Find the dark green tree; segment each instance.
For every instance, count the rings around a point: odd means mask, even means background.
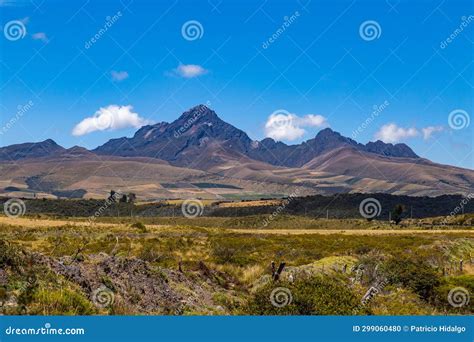
[[[402,220],[402,215],[405,209],[403,205],[399,204],[397,204],[394,208],[391,213],[391,218],[395,223],[397,226]]]
[[[111,190],[108,199],[111,202],[116,202],[116,192],[115,190]]]

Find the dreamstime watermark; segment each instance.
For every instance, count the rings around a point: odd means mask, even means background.
[[[104,107],[101,111],[100,115],[96,115],[94,119],[94,124],[97,130],[102,131],[114,127],[114,121],[115,123],[114,115],[111,111],[105,108]]]
[[[98,307],[101,308],[105,308],[109,307],[113,305],[115,300],[115,295],[113,291],[107,287],[105,286],[101,286],[92,292],[91,298],[93,303]]]
[[[352,133],[352,139],[356,139],[366,128],[370,126],[375,119],[390,105],[389,101],[385,100],[381,105],[375,105],[374,104],[372,113],[367,117],[365,121],[360,124]]]
[[[295,11],[292,15],[283,17],[284,21],[280,27],[265,41],[261,44],[263,49],[267,49],[271,44],[278,40],[281,35],[297,20],[300,15],[299,11]]]
[[[188,129],[192,127],[192,126],[200,117],[206,113],[207,113],[207,109],[205,106],[200,106],[197,110],[193,112],[193,116],[186,121],[178,130],[175,130],[174,135],[175,138],[178,138],[184,134]],[[206,105],[208,108],[211,104],[210,101],[206,101]]]
[[[386,280],[382,280],[377,282],[372,286],[370,287],[364,295],[361,300],[361,304],[365,306],[366,305],[377,295],[382,291],[384,287],[388,285],[388,281]]]
[[[106,17],[106,21],[101,29],[93,36],[87,41],[85,42],[84,46],[87,50],[88,49],[98,41],[99,41],[106,32],[122,17],[122,15],[121,11],[118,11],[117,13],[112,16],[108,16]]]
[[[381,214],[382,208],[381,204],[377,199],[373,198],[367,198],[362,201],[361,202],[359,206],[359,211],[362,217],[366,218],[367,219],[373,219]]]
[[[444,49],[457,38],[457,36],[461,34],[464,30],[474,19],[474,15],[468,15],[470,16],[465,16],[461,17],[461,23],[458,28],[455,29],[444,41],[440,42],[440,49]]]
[[[85,328],[53,328],[50,323],[45,323],[44,327],[36,328],[17,328],[10,326],[5,329],[5,334],[8,335],[85,335]]]
[[[17,218],[23,216],[26,212],[26,205],[24,201],[20,199],[14,198],[13,198],[4,203],[4,212],[7,217],[13,218]]]
[[[204,211],[204,207],[203,202],[197,199],[189,199],[187,200],[186,200],[182,203],[181,208],[183,215],[187,218],[195,218],[202,215]]]
[[[293,193],[292,193],[286,198],[281,203],[270,216],[263,221],[263,226],[266,227],[270,224],[270,222],[274,220],[280,213],[286,209],[286,207],[299,195],[295,192]]]
[[[288,128],[293,126],[293,120],[294,116],[291,113],[284,109],[279,109],[275,111],[269,116],[272,118],[271,124],[271,128],[278,130],[279,129],[283,129]]]
[[[447,299],[450,305],[456,308],[459,308],[464,306],[468,304],[470,299],[470,295],[468,290],[463,287],[456,287],[452,289],[451,289],[449,293],[448,294]]]
[[[361,301],[353,310],[353,314],[360,314],[360,310],[361,310],[375,297],[388,285],[389,285],[389,281],[383,275],[379,275],[379,268],[380,264],[377,263],[373,269],[370,269],[367,265],[361,264],[357,265],[352,268],[351,272],[355,272],[355,276],[352,280],[352,282],[361,282],[364,274],[371,272],[374,279],[375,277],[375,282],[370,286],[361,299]]]
[[[199,21],[195,20],[191,20],[186,22],[182,25],[181,32],[183,38],[189,41],[192,41],[197,40],[202,38],[204,34],[204,29],[202,25]]]
[[[7,22],[4,27],[4,35],[6,39],[12,41],[16,41],[25,37],[26,35],[26,28],[23,22],[19,20],[14,20]]]
[[[372,41],[376,39],[381,38],[380,37],[382,33],[382,29],[380,25],[377,21],[371,20],[367,20],[360,25],[359,30],[359,34],[362,39],[366,41]]]
[[[8,120],[6,124],[1,128],[0,129],[0,136],[4,134],[14,126],[20,119],[22,117],[34,106],[34,102],[30,100],[24,105],[18,105],[17,107],[17,111],[13,117]]]
[[[448,216],[444,218],[441,224],[442,225],[447,225],[449,218],[453,217],[460,213],[464,213],[464,208],[474,197],[474,193],[469,193],[468,195],[464,197],[456,207],[452,210]]]
[[[290,304],[292,304],[291,303],[293,299],[291,291],[287,288],[283,287],[277,287],[271,292],[270,297],[270,301],[272,305],[278,308],[281,308]]]
[[[95,212],[93,216],[89,217],[89,222],[90,224],[94,221],[100,216],[110,207],[118,201],[123,195],[121,191],[117,191],[107,198],[103,205]]]
[[[470,117],[468,113],[465,110],[461,109],[456,109],[452,111],[451,111],[448,117],[448,123],[451,128],[455,130],[460,130],[466,128],[470,125]]]

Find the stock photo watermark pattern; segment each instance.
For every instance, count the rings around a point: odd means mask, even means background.
[[[91,225],[98,217],[102,216],[105,212],[119,201],[124,195],[120,190],[116,191],[112,191],[110,195],[106,200],[102,206],[97,210],[94,213],[88,220]]]
[[[198,21],[196,20],[189,20],[182,25],[181,32],[182,36],[185,40],[192,41],[198,40],[202,38],[204,34],[204,28],[202,24]]]
[[[463,33],[465,29],[467,29],[471,22],[474,21],[474,15],[468,15],[470,16],[465,16],[461,17],[461,22],[458,28],[455,29],[445,40],[440,43],[440,48],[442,49],[446,49],[449,45],[449,44],[453,43],[456,38]]]
[[[7,22],[4,26],[4,35],[7,40],[12,41],[16,41],[22,39],[26,36],[27,32],[25,24],[22,21],[18,20],[14,20]]]
[[[113,291],[105,286],[102,286],[93,291],[91,297],[93,302],[97,307],[101,308],[105,308],[109,307],[113,305],[115,301],[115,295]]]
[[[466,288],[462,287],[455,287],[449,291],[447,299],[450,305],[456,308],[459,308],[468,305],[470,300],[470,296],[469,292]]]
[[[14,116],[10,118],[4,126],[0,128],[0,136],[5,134],[18,123],[21,118],[29,111],[31,110],[35,103],[31,100],[26,103],[26,104],[17,106],[17,111]]]
[[[373,219],[380,215],[382,210],[381,202],[374,198],[367,198],[362,201],[359,206],[359,211],[361,216],[367,219]]]
[[[403,315],[419,316],[417,322],[427,322],[434,317],[461,325],[472,312],[470,276],[474,265],[472,231],[474,225],[472,151],[470,52],[473,15],[466,15],[470,7],[422,1],[416,4],[386,1],[368,6],[351,0],[324,4],[310,0],[241,2],[205,1],[198,5],[179,1],[124,1],[53,4],[48,1],[26,1],[26,10],[0,1],[0,8],[5,11],[2,94],[0,133],[0,201],[4,215],[0,215],[0,316],[58,317],[27,328],[5,321],[6,335],[81,335],[125,338],[130,332],[156,334],[164,338],[205,340],[204,335],[223,329],[220,339],[230,332],[228,323],[194,326],[195,318],[177,326],[170,336],[163,334],[173,323],[150,324],[172,316],[234,316],[242,341],[248,327],[238,319],[254,320],[261,316],[281,315],[281,326],[275,328],[261,320],[262,339],[292,341],[321,340],[299,335],[304,328],[323,333],[330,325],[318,326],[319,319],[353,318],[353,330],[345,323],[332,327],[331,334],[347,341],[394,329],[380,338],[415,336],[413,323],[397,324]],[[80,324],[85,317],[99,320],[97,330]],[[64,323],[64,315],[75,315],[78,325]],[[464,337],[461,326],[449,332]],[[136,322],[146,320],[148,325],[137,329]],[[427,335],[433,342],[446,335]],[[380,315],[383,324],[371,326]],[[136,323],[124,324],[132,316]]]
[[[287,288],[283,287],[278,287],[274,289],[273,289],[270,295],[270,301],[272,305],[278,308],[281,308],[286,306],[292,303],[293,299],[291,291]]]
[[[195,122],[199,120],[202,116],[208,113],[206,106],[208,107],[212,104],[208,100],[205,107],[204,105],[199,107],[198,110],[194,112],[192,117],[187,120],[183,125],[176,130],[175,129],[174,136],[175,138],[179,138],[193,126]],[[203,139],[207,138],[209,137],[205,137]]]
[[[266,227],[282,213],[284,212],[286,208],[293,200],[295,198],[298,196],[298,193],[292,193],[285,199],[282,202],[269,217],[264,219],[263,223],[263,227]]]
[[[44,326],[37,328],[22,328],[10,326],[5,329],[5,334],[8,336],[48,336],[61,335],[59,336],[66,335],[85,335],[87,331],[83,328],[57,328],[53,327],[50,323],[45,323]]]
[[[380,25],[377,21],[373,20],[367,20],[360,25],[359,30],[359,34],[362,39],[366,41],[372,41],[380,38],[382,34],[382,29]]]
[[[23,216],[26,212],[26,205],[24,201],[20,199],[12,198],[14,199],[10,199],[4,203],[4,212],[7,217],[13,218],[17,218]]]
[[[351,137],[355,140],[361,134],[369,127],[372,125],[372,124],[378,117],[381,114],[387,109],[390,104],[389,100],[385,100],[382,104],[373,106],[373,110],[369,116],[354,130],[353,131]]]
[[[455,130],[459,130],[464,129],[469,127],[470,123],[470,115],[465,110],[461,109],[456,109],[449,113],[448,119],[448,123],[451,128]]]
[[[122,12],[118,10],[114,15],[106,17],[102,28],[101,28],[88,40],[84,43],[84,47],[85,49],[89,49],[95,44],[112,28],[115,23],[119,21],[122,16]]]
[[[181,209],[183,215],[188,218],[196,218],[203,215],[204,209],[204,205],[202,201],[197,199],[188,199],[182,202]]]
[[[289,16],[285,16],[283,19],[284,21],[282,25],[264,42],[262,43],[262,47],[263,49],[267,49],[280,38],[291,25],[300,17],[300,13],[299,11],[295,11],[294,13]]]

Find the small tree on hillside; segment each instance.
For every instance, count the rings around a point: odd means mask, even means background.
[[[404,206],[400,204],[397,204],[392,211],[391,216],[392,219],[395,223],[397,226],[402,220],[402,215],[404,211]]]
[[[116,192],[115,190],[111,190],[108,199],[111,202],[116,202]]]

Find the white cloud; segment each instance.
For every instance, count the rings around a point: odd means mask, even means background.
[[[40,32],[32,34],[32,38],[35,40],[40,40],[46,43],[49,41],[47,36],[46,33],[42,32]]]
[[[443,131],[445,129],[441,126],[427,126],[429,127],[422,128],[422,131],[424,140],[429,140],[432,136],[434,133]]]
[[[324,117],[320,115],[308,114],[301,118],[297,118],[298,123],[303,126],[318,127],[327,126],[327,119]]]
[[[327,126],[327,122],[326,118],[320,115],[309,114],[301,117],[283,110],[278,110],[269,116],[265,125],[265,135],[276,140],[287,140],[291,141],[302,137],[306,132],[305,127],[320,127]]]
[[[133,109],[131,105],[126,106],[110,105],[104,108],[102,107],[92,116],[84,119],[73,128],[72,134],[75,136],[81,136],[97,131],[113,130],[131,127],[139,128],[149,123],[148,121],[142,118],[136,113],[132,111]]]
[[[397,126],[394,122],[383,126],[380,129],[375,135],[375,139],[381,140],[386,143],[395,143],[406,139],[415,137],[419,135],[419,133],[417,129],[413,127],[411,128],[405,128]]]
[[[112,70],[111,73],[112,80],[119,82],[124,80],[128,78],[129,76],[128,72],[124,71],[118,71]]]
[[[182,77],[187,78],[192,78],[200,76],[205,74],[209,71],[198,65],[191,64],[185,65],[186,64],[181,64],[174,70],[176,74]]]

